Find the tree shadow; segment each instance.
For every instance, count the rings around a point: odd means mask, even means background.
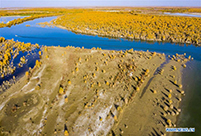
[[[162,94],[166,97],[168,97],[168,95],[162,91]]]
[[[152,128],[156,136],[160,136],[160,134],[154,129],[156,128]]]

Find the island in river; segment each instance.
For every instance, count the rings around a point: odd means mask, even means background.
[[[1,112],[0,119],[0,132],[4,135],[15,135],[19,134],[26,135],[56,135],[115,135],[119,134],[142,135],[157,134],[162,135],[166,135],[165,127],[176,127],[176,118],[182,110],[177,107],[185,94],[181,84],[181,75],[180,70],[190,58],[186,58],[185,54],[181,55],[177,54],[166,58],[164,54],[146,51],[133,51],[133,49],[124,51],[104,50],[97,48],[87,49],[69,46],[65,47],[47,47],[43,46],[40,61],[37,60],[34,68],[27,71],[24,77],[13,83],[11,87],[2,93],[1,92],[0,107]]]

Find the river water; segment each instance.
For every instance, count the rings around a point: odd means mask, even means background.
[[[7,39],[12,39],[17,40],[23,42],[30,42],[34,44],[37,43],[40,45],[55,46],[59,45],[63,47],[70,45],[77,47],[84,47],[86,48],[99,47],[103,49],[114,50],[125,50],[133,48],[135,50],[140,50],[144,51],[148,50],[166,54],[167,55],[177,54],[176,53],[180,54],[187,53],[185,54],[190,55],[195,59],[192,61],[187,63],[187,68],[182,70],[183,76],[182,80],[184,88],[186,95],[183,99],[181,107],[183,111],[178,118],[177,127],[195,127],[197,133],[192,133],[197,135],[201,134],[201,107],[200,109],[201,100],[201,47],[197,47],[192,45],[180,44],[165,43],[157,42],[148,42],[128,40],[119,38],[117,39],[105,37],[92,36],[88,35],[80,34],[76,34],[70,31],[69,31],[55,27],[41,27],[36,23],[44,22],[48,22],[57,17],[47,17],[25,22],[21,24],[14,26],[10,28],[0,28],[0,36],[4,37]],[[36,59],[39,59],[39,57],[35,52],[34,55],[29,56],[28,63],[21,68],[16,70],[15,74],[16,76],[24,74],[24,71],[27,71],[29,67],[33,67]],[[7,80],[13,76],[11,75],[6,77],[4,79],[0,79],[1,84],[3,80]],[[19,58],[24,54],[20,53]],[[178,135],[182,135],[185,133],[180,133]],[[26,27],[26,25],[30,25],[30,27]],[[187,132],[186,135],[190,135]],[[6,20],[6,16],[5,18],[1,17]]]
[[[175,13],[165,12],[162,14],[169,15],[173,16],[171,15],[176,16],[180,16],[193,17],[201,17],[201,14],[191,13],[192,14],[188,13]]]

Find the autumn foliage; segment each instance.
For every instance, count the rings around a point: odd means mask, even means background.
[[[113,12],[91,11],[85,11],[79,13],[69,14],[56,18],[58,19],[52,23],[63,26],[72,31],[77,32],[91,34],[104,36],[121,37],[125,38],[145,40],[154,41],[165,41],[181,43],[186,43],[200,45],[201,43],[201,34],[200,36],[201,28],[201,18],[192,17],[186,17],[172,16],[162,15],[140,14],[134,14],[130,12]]]

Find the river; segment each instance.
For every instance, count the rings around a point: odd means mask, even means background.
[[[193,17],[201,17],[201,14],[197,13],[176,13],[164,12],[163,14],[167,15],[176,16],[180,16]]]
[[[70,31],[55,27],[42,27],[36,24],[42,22],[48,22],[57,17],[47,17],[45,18],[41,18],[30,21],[25,22],[21,24],[13,26],[10,28],[0,28],[0,36],[4,37],[7,39],[12,39],[17,40],[23,42],[30,42],[34,44],[37,43],[40,45],[55,46],[59,45],[63,47],[70,45],[77,47],[84,47],[86,48],[99,47],[103,49],[114,50],[125,50],[133,48],[135,50],[140,50],[144,51],[148,50],[166,54],[167,55],[177,54],[176,53],[180,54],[187,53],[185,54],[190,55],[195,59],[192,61],[187,63],[187,68],[182,70],[183,80],[183,85],[187,95],[183,99],[181,106],[183,110],[181,114],[178,118],[177,127],[194,127],[196,131],[194,134],[198,135],[201,134],[201,117],[200,119],[201,111],[200,105],[201,103],[201,72],[200,74],[201,66],[201,47],[197,47],[193,45],[167,43],[138,41],[123,39],[119,38],[117,39],[105,37],[101,37],[81,34],[76,34]],[[36,59],[40,59],[35,50],[34,55],[29,56],[29,60],[27,64],[22,67],[24,68],[17,69],[14,75],[19,76],[24,74],[24,71],[27,71],[29,67],[33,67]],[[6,77],[4,79],[0,79],[1,84],[3,80],[7,80],[13,76],[11,75]],[[26,54],[20,53],[19,57]],[[2,19],[7,20],[6,17],[2,17]],[[30,25],[30,27],[26,27],[26,25]],[[183,133],[179,133],[181,134],[176,135],[183,135]],[[190,135],[187,132],[186,135]]]

